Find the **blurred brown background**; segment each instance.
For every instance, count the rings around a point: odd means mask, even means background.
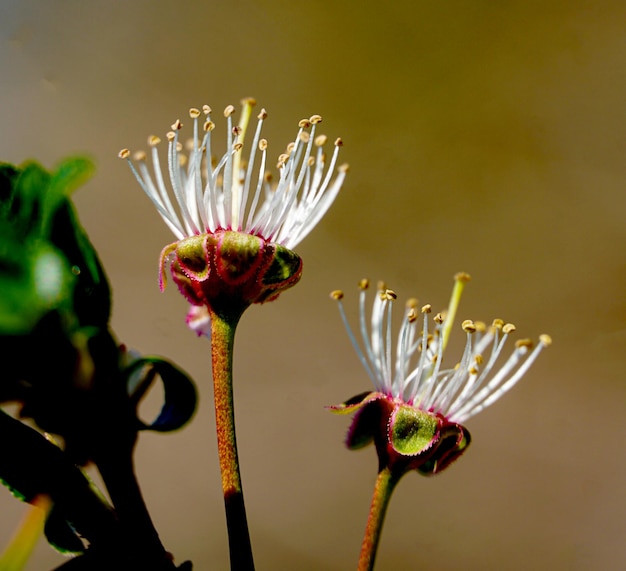
[[[0,5],[0,159],[18,163],[33,156],[49,168],[67,154],[86,153],[98,162],[97,176],[75,196],[80,216],[103,259],[114,289],[113,325],[121,341],[143,352],[168,356],[189,371],[199,383],[202,403],[193,424],[175,435],[142,435],[137,452],[138,471],[149,506],[164,542],[180,561],[192,558],[198,571],[229,567],[213,427],[208,345],[184,327],[186,304],[173,287],[161,295],[157,285],[157,254],[173,238],[116,154],[121,147],[145,148],[148,134],[162,134],[191,107],[207,103],[217,110],[252,94],[269,112],[265,133],[277,155],[295,134],[299,118],[319,112],[328,137],[345,139],[342,159],[352,165],[345,188],[323,223],[296,249],[306,264],[302,283],[275,303],[250,309],[239,326],[235,358],[235,391],[244,484],[258,569],[341,570],[355,568],[376,469],[374,449],[351,454],[341,444],[349,419],[330,415],[322,408],[370,388],[327,293],[336,287],[346,289],[347,305],[356,304],[356,284],[359,278],[384,279],[403,297],[415,296],[440,308],[447,302],[454,272],[464,269],[473,275],[459,317],[489,320],[497,316],[515,322],[522,337],[550,332],[555,342],[525,379],[499,403],[468,422],[474,443],[466,456],[442,476],[428,480],[410,474],[401,482],[389,511],[377,569],[500,570],[618,570],[626,568],[624,461],[626,310],[625,297],[626,5],[621,1],[513,1],[290,2],[275,0],[224,2],[5,0]],[[25,507],[0,489],[0,545],[6,544]],[[27,570],[44,571],[63,561],[42,540]]]

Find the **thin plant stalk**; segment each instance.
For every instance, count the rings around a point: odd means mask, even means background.
[[[231,571],[255,571],[240,473],[235,430],[235,425],[232,376],[234,339],[235,331],[240,315],[221,315],[211,312],[211,333],[213,377],[218,451],[229,541]]]
[[[386,513],[392,493],[396,485],[400,478],[390,467],[383,467],[379,471],[376,481],[373,494],[365,532],[362,544],[358,566],[358,571],[373,571],[378,546]]]

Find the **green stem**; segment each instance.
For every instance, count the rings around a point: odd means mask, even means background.
[[[358,567],[358,571],[369,571],[373,570],[378,546],[387,509],[393,491],[400,477],[396,474],[388,467],[380,468],[377,478],[373,494],[366,528],[361,549]]]
[[[227,317],[211,312],[211,323],[212,361],[218,450],[228,532],[231,571],[254,571],[254,564],[248,527],[238,459],[235,426],[232,375],[234,336],[239,316]]]

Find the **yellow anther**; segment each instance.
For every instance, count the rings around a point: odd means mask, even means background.
[[[264,151],[267,149],[268,143],[266,139],[261,139],[259,142],[259,150]]]
[[[308,143],[309,139],[310,139],[310,135],[308,132],[304,131],[302,133],[301,131],[299,138],[302,142],[307,143]]]
[[[141,151],[136,151],[133,155],[133,159],[138,162],[147,160],[146,159],[146,154],[145,152],[140,150]]]
[[[431,304],[425,304],[421,309],[421,313],[431,313],[432,309],[432,308]]]
[[[239,143],[238,143],[233,146],[233,150],[236,152],[241,150],[243,148],[243,144]]]
[[[397,295],[393,290],[387,289],[384,292],[385,299],[389,301],[391,301],[397,299]]]
[[[321,122],[322,121],[322,117],[319,115],[312,115],[309,120],[311,124],[317,124]]]
[[[203,128],[205,132],[208,132],[214,130],[215,126],[215,125],[212,121],[208,120],[204,122]]]
[[[344,163],[338,167],[338,170],[343,173],[347,173],[349,170],[349,165],[348,163]]]
[[[341,300],[344,296],[344,294],[342,290],[335,290],[330,293],[330,297],[335,300]]]
[[[229,105],[224,109],[223,113],[225,118],[226,117],[227,118],[231,116],[235,113],[235,108],[233,105]]]
[[[458,272],[454,277],[455,281],[469,282],[471,280],[471,276],[468,273],[464,272]]]
[[[262,108],[260,112],[257,116],[257,117],[259,120],[263,120],[267,118],[268,115],[266,109],[264,108]]]
[[[201,113],[199,109],[195,108],[190,108],[189,111],[190,118],[195,119],[199,117]]]
[[[441,324],[444,322],[444,317],[441,313],[437,313],[433,318],[436,323]]]
[[[154,135],[153,135],[148,138],[148,142],[149,146],[153,147],[157,145],[161,142],[161,140],[158,136]]]
[[[511,323],[506,323],[502,328],[503,333],[507,334],[515,331],[516,329],[515,325]]]
[[[533,341],[530,339],[521,339],[515,342],[515,344],[516,348],[520,348],[525,347],[529,349],[533,347]]]
[[[416,308],[411,307],[407,313],[407,318],[410,324],[416,321],[417,317],[417,313],[415,309]]]
[[[179,154],[183,149],[183,146],[181,142],[177,142],[176,146],[176,150]]]
[[[491,326],[497,329],[502,329],[503,325],[504,327],[504,321],[501,319],[498,318],[494,319]]]
[[[478,375],[479,371],[475,367],[471,367],[469,370],[470,375]]]
[[[544,346],[548,346],[551,345],[552,341],[551,337],[547,334],[543,334],[539,336],[540,343],[541,342]]]
[[[174,131],[180,130],[181,129],[183,125],[181,121],[178,119],[171,125],[171,129]]]
[[[481,321],[475,321],[476,331],[482,333],[484,333],[485,332],[487,328],[485,323]]]
[[[291,154],[293,150],[295,147],[295,142],[292,142],[288,144],[286,148],[286,154]]]
[[[406,303],[406,307],[410,309],[416,309],[418,305],[418,299],[416,298],[409,298]]]
[[[326,144],[327,140],[328,139],[326,135],[322,134],[316,136],[314,142],[316,146],[320,147]]]
[[[311,125],[311,123],[309,119],[303,119],[298,122],[298,126],[301,128],[309,128]]]
[[[359,288],[362,290],[366,290],[369,288],[369,284],[370,284],[369,280],[365,278],[364,278],[360,280],[359,284]]]
[[[334,144],[336,147],[340,147],[343,146],[343,140],[341,138],[337,138],[334,143]]]
[[[483,362],[483,356],[479,354],[475,355],[474,359],[477,365],[481,365]]]
[[[205,115],[209,115],[212,111],[212,110],[210,106],[205,104],[202,108],[203,112]]]
[[[307,165],[310,167],[314,166],[315,162],[315,158],[311,156],[307,160]]]
[[[126,148],[123,149],[118,152],[118,157],[123,159],[127,159],[130,155],[130,150]]]
[[[378,281],[377,284],[377,290],[382,291],[386,290],[387,288],[386,283],[383,281]]]
[[[473,333],[477,330],[476,329],[474,322],[471,320],[464,320],[461,325],[463,330],[468,333]]]

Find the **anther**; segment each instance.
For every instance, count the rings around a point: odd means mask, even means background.
[[[288,144],[286,148],[286,154],[290,155],[295,147],[295,142],[292,142]]]
[[[304,131],[302,133],[301,131],[299,138],[302,142],[307,143],[308,143],[309,139],[310,139],[310,135],[308,132]]]
[[[243,144],[239,143],[233,145],[233,150],[237,152],[239,151],[243,148]]]
[[[406,307],[410,309],[416,309],[418,304],[418,299],[416,298],[409,298],[406,303]]]
[[[263,120],[267,118],[268,115],[266,109],[264,108],[262,108],[260,112],[257,116],[257,117],[259,120]]]
[[[205,115],[209,115],[212,111],[212,110],[210,106],[205,104],[202,108],[203,112]]]
[[[437,313],[433,318],[436,323],[441,324],[443,323],[444,319],[443,315],[441,313]]]
[[[497,318],[495,319],[494,319],[491,326],[497,329],[502,329],[504,322],[502,319]]]
[[[539,339],[542,344],[547,347],[548,346],[552,343],[552,341],[551,337],[547,334],[543,334],[539,336]]]
[[[382,291],[386,290],[387,288],[386,283],[383,281],[378,281],[377,284],[377,290]]]
[[[298,122],[298,126],[301,128],[309,128],[311,125],[311,123],[309,119],[303,119]]]
[[[235,107],[232,105],[228,105],[224,110],[223,115],[224,113],[224,117],[228,118],[229,117],[235,113]]]
[[[330,297],[335,300],[341,300],[344,296],[344,294],[342,290],[335,290],[330,293]]]
[[[130,150],[126,148],[123,149],[118,152],[118,157],[122,159],[127,159],[130,155]]]
[[[181,121],[178,119],[171,125],[171,129],[175,131],[181,129],[183,125]]]
[[[240,100],[240,104],[243,106],[248,105],[252,107],[256,105],[257,102],[256,99],[255,99],[251,97],[247,97]]]
[[[173,131],[169,131],[166,135],[166,137],[170,142],[175,139],[176,135]]]
[[[410,324],[416,321],[417,317],[417,313],[414,307],[411,307],[407,313],[407,318]]]
[[[359,284],[359,288],[362,290],[367,290],[369,287],[369,280],[365,278],[364,278],[360,280]]]
[[[476,354],[474,358],[475,361],[477,365],[481,365],[483,362],[483,356],[479,354]]]
[[[215,125],[212,121],[208,120],[204,122],[203,128],[205,132],[208,132],[214,130],[215,126]]]
[[[481,321],[475,321],[476,331],[482,333],[484,333],[485,332],[487,328],[485,323]]]
[[[314,141],[316,146],[320,147],[326,144],[327,140],[328,139],[326,135],[322,134],[316,136]]]
[[[385,299],[390,301],[395,300],[397,299],[397,295],[394,291],[389,289],[385,289],[384,292]]]
[[[258,146],[259,150],[264,151],[267,149],[268,143],[266,139],[261,139],[259,142]]]
[[[201,113],[199,109],[195,108],[190,108],[189,112],[190,118],[195,119],[199,117]]]
[[[472,366],[469,370],[470,375],[476,376],[479,372],[477,368],[473,367]]]
[[[341,138],[337,138],[334,143],[334,144],[336,147],[340,147],[343,146],[343,140]]]
[[[133,159],[138,162],[145,161],[146,159],[146,154],[145,152],[140,150],[141,151],[136,151],[133,155]]]
[[[315,162],[315,158],[311,156],[307,160],[307,165],[310,167],[314,166]]]
[[[529,349],[533,347],[533,341],[530,339],[521,339],[517,341],[516,340],[515,346],[516,348],[520,348],[525,347]]]
[[[321,122],[322,122],[322,117],[319,115],[312,115],[309,120],[311,124],[317,124]]]
[[[425,304],[421,309],[421,313],[427,314],[425,313],[431,313],[432,309],[432,308],[431,304]]]
[[[347,173],[349,170],[349,165],[348,163],[344,163],[338,167],[338,170],[342,173]]]
[[[148,138],[148,142],[149,146],[153,147],[157,145],[161,142],[161,140],[158,136],[154,135],[153,135]]]
[[[463,330],[468,333],[473,333],[477,330],[476,329],[474,322],[471,320],[464,320],[461,325]]]
[[[238,136],[241,134],[242,130],[243,129],[239,126],[234,126],[232,129],[232,133],[234,136]]]
[[[456,281],[468,282],[471,280],[471,276],[468,273],[464,272],[460,272],[454,275],[455,282]]]
[[[503,333],[507,334],[515,331],[516,329],[515,325],[511,323],[506,323],[502,328]]]

